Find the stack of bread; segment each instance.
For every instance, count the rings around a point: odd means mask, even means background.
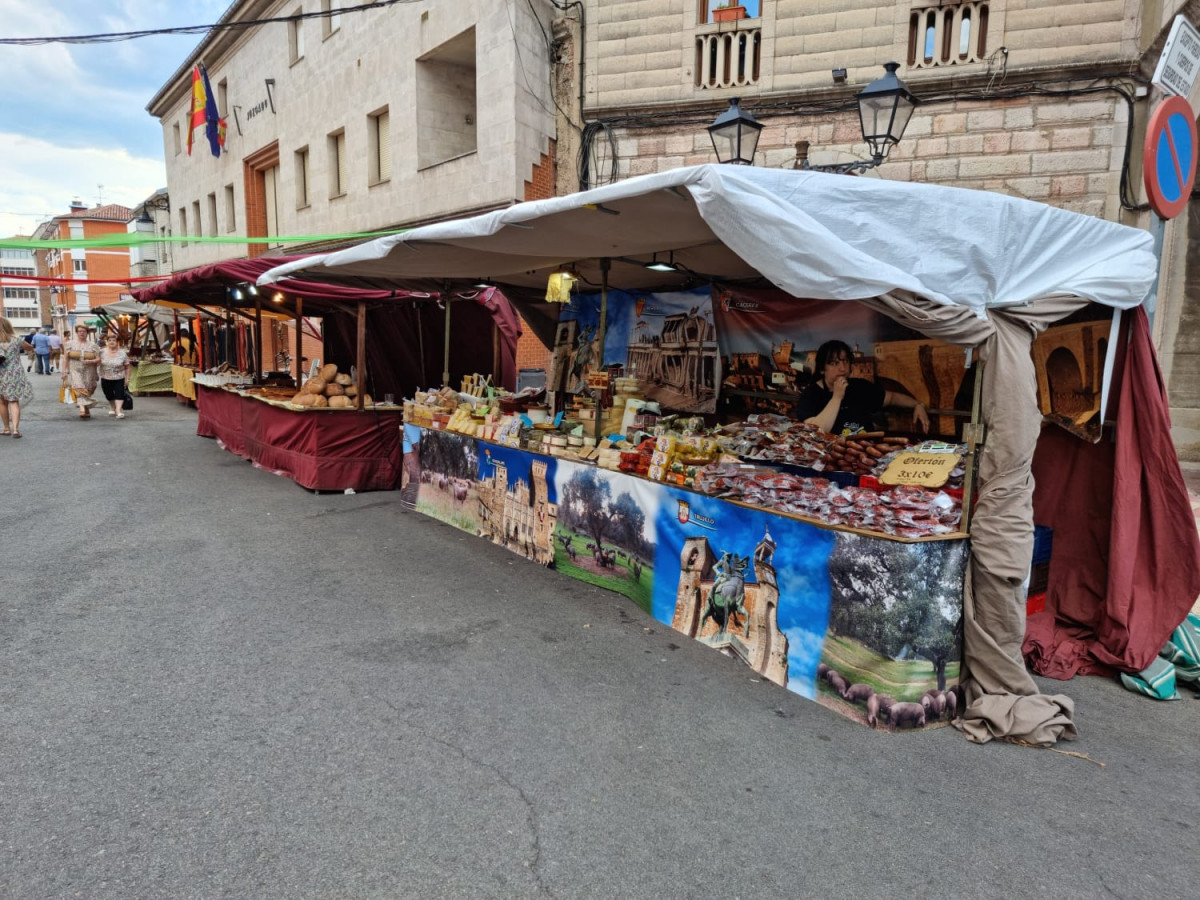
[[[357,389],[350,375],[339,373],[336,364],[330,363],[323,366],[317,375],[307,380],[299,391],[288,402],[302,407],[319,408],[351,409],[356,407]],[[363,394],[363,408],[373,406],[373,400],[369,394]]]

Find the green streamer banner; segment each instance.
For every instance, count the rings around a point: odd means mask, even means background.
[[[386,231],[313,235],[249,237],[243,236],[210,236],[178,235],[161,236],[145,233],[133,233],[113,234],[97,238],[38,240],[26,238],[10,238],[0,239],[0,249],[17,249],[30,250],[53,249],[122,248],[160,243],[235,244],[280,244],[284,243],[301,244],[325,242],[365,240],[400,233],[405,229],[398,231]]]

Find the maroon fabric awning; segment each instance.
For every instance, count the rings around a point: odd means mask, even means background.
[[[356,344],[354,319],[359,301],[367,304],[367,354],[374,392],[409,396],[416,387],[433,387],[440,384],[444,363],[444,300],[436,294],[285,279],[270,288],[259,288],[263,309],[273,311],[294,310],[295,297],[303,300],[303,315],[324,318],[327,359],[352,363]],[[450,383],[455,386],[464,374],[497,370],[501,385],[514,390],[516,381],[516,345],[521,332],[520,318],[507,297],[495,287],[452,293]],[[252,285],[265,270],[302,257],[260,257],[225,261],[177,273],[161,283],[131,291],[133,298],[142,302],[165,301],[220,308],[233,304],[244,313],[254,310],[255,298],[247,295],[235,303],[230,296],[230,288]],[[284,295],[280,304],[272,300],[277,291]],[[493,325],[500,340],[493,339]]]

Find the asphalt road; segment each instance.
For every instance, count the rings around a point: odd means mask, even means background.
[[[973,746],[952,729],[897,735],[871,732],[758,678],[742,665],[680,637],[617,595],[566,579],[489,544],[401,508],[397,492],[318,496],[244,462],[194,434],[194,413],[169,398],[138,398],[130,419],[81,421],[55,401],[57,378],[42,377],[23,424],[24,440],[0,439],[0,898],[376,898],[1191,897],[1196,895],[1200,703],[1154,703],[1101,678],[1045,686],[1076,698],[1080,740],[1062,747],[1082,757],[1000,743]]]

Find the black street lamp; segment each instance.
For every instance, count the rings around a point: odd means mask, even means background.
[[[719,115],[707,129],[709,133],[719,162],[735,164],[752,165],[762,126],[752,115],[741,110],[738,105],[739,98],[731,98],[729,109]]]
[[[914,109],[919,101],[896,75],[900,64],[888,61],[885,65],[886,74],[870,84],[859,93],[858,102],[862,134],[871,152],[875,166],[881,165],[891,148],[900,141]]]

